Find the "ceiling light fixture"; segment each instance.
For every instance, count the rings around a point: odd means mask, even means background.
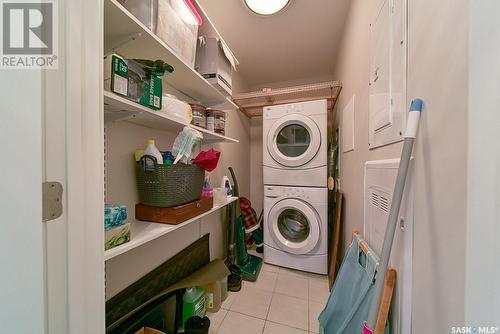
[[[248,8],[253,12],[257,14],[266,16],[268,15],[272,15],[282,10],[286,7],[290,0],[244,0]]]

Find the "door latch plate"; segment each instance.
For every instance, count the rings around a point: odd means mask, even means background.
[[[63,188],[61,183],[57,182],[44,182],[42,186],[43,206],[43,221],[48,221],[56,219],[60,217],[63,213],[62,200]]]

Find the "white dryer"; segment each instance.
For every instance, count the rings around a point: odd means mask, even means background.
[[[328,225],[327,188],[288,187],[276,186],[264,186],[264,262],[299,270],[323,274],[327,274],[328,260]]]
[[[267,107],[263,111],[263,180],[265,185],[277,185],[319,187],[327,187],[327,100],[318,100],[305,102]]]

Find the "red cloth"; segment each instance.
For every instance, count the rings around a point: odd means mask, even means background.
[[[240,208],[241,214],[245,221],[245,225],[246,229],[248,229],[256,225],[258,222],[257,216],[255,211],[251,206],[251,201],[244,197],[240,197],[239,199],[240,203]]]
[[[207,151],[201,151],[196,157],[193,161],[193,164],[197,164],[198,165],[204,169],[209,172],[213,171],[217,166],[220,156],[221,152],[211,149]]]

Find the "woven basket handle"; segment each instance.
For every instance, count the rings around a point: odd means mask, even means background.
[[[146,161],[148,159],[152,161],[154,165],[154,170],[157,170],[157,165],[158,165],[156,157],[149,155],[144,155],[140,158],[140,162],[145,173],[150,173],[154,171],[150,170],[149,170],[145,167],[147,166]]]

